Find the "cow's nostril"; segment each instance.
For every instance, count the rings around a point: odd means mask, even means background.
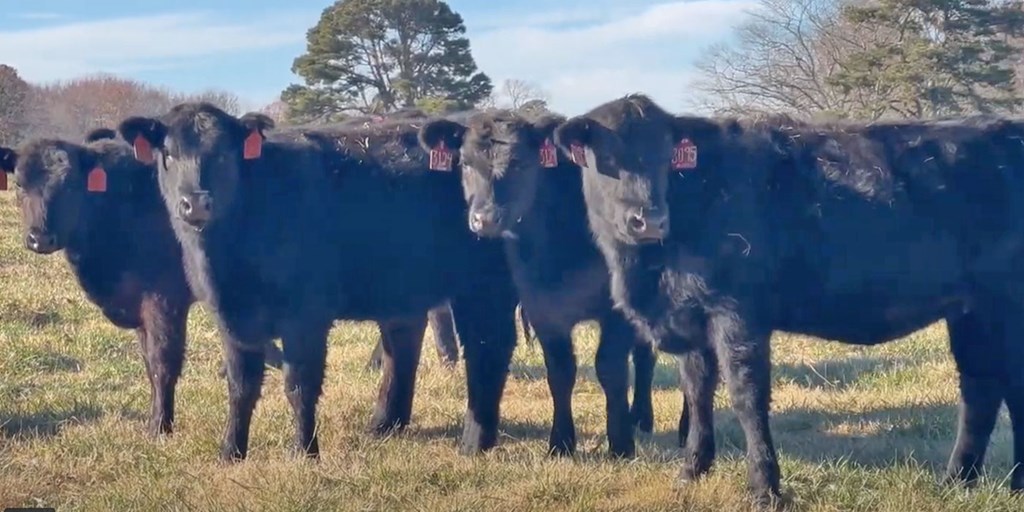
[[[193,209],[190,201],[186,198],[182,198],[179,204],[179,208],[180,212],[184,215],[190,215]]]
[[[471,228],[477,230],[483,228],[485,224],[484,216],[478,212],[474,212],[471,216],[470,220]]]
[[[629,217],[628,222],[630,228],[638,232],[643,231],[646,227],[646,222],[644,218],[638,214],[634,214]]]

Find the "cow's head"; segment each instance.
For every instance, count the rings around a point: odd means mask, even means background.
[[[156,162],[161,191],[171,215],[198,229],[202,229],[219,218],[230,209],[237,193],[242,175],[250,161],[260,158],[266,130],[273,128],[274,123],[270,117],[252,112],[238,119],[208,102],[178,104],[161,119],[134,117],[124,120],[119,127],[120,135],[134,146],[137,157],[141,162]]]
[[[0,151],[0,161],[6,173],[13,173],[17,186],[17,198],[25,231],[25,244],[28,249],[41,254],[49,254],[62,249],[75,240],[84,240],[91,226],[103,220],[104,212],[119,208],[131,200],[134,178],[141,170],[139,165],[129,158],[129,149],[125,145],[106,140],[86,145],[55,139],[39,139],[25,143],[16,156],[12,150]]]
[[[552,137],[555,126],[563,120],[551,115],[533,123],[510,111],[479,112],[469,118],[465,124],[443,119],[427,123],[420,130],[420,142],[425,151],[435,150],[443,144],[445,148],[460,152],[461,174],[464,193],[469,206],[468,221],[471,231],[482,236],[508,236],[515,231],[516,224],[532,206],[538,184],[539,173],[543,171],[542,155],[557,159]]]
[[[103,140],[107,139],[114,140],[117,138],[117,132],[112,129],[104,127],[96,128],[87,133],[85,140],[86,143],[94,142],[98,140]]]
[[[583,115],[570,119],[555,129],[555,140],[559,147],[583,168],[584,193],[591,225],[598,237],[609,237],[626,245],[659,242],[666,238],[670,229],[667,196],[668,175],[673,171],[681,172],[696,165],[695,148],[689,146],[691,126],[665,111],[646,96],[637,94],[628,96],[602,104]]]

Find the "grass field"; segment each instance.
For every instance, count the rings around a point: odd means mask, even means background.
[[[363,368],[377,338],[376,324],[339,322],[331,334],[327,380],[319,411],[323,460],[315,464],[288,458],[292,429],[280,372],[271,369],[254,419],[249,461],[228,468],[215,462],[226,415],[226,383],[216,376],[221,350],[207,312],[197,307],[190,317],[188,359],[178,393],[177,431],[170,439],[152,440],[144,432],[149,396],[133,333],[114,328],[82,297],[61,254],[43,257],[24,250],[12,192],[0,192],[0,506],[51,506],[62,512],[74,510],[272,510],[276,511],[345,510],[655,511],[660,510],[728,511],[749,509],[744,500],[743,438],[723,389],[719,392],[716,430],[720,458],[708,479],[679,489],[672,484],[677,470],[676,423],[682,405],[672,359],[661,357],[656,378],[656,435],[640,442],[636,461],[612,462],[606,458],[603,397],[593,373],[594,327],[577,328],[580,374],[574,402],[580,445],[576,460],[555,460],[544,456],[551,409],[539,348],[518,347],[503,404],[502,438],[493,453],[471,459],[455,453],[464,407],[463,367],[445,372],[430,346],[423,353],[412,425],[404,435],[380,440],[364,434],[379,376]],[[954,438],[956,379],[946,348],[945,327],[939,324],[885,347],[864,349],[799,337],[779,335],[775,346],[773,429],[782,460],[783,486],[790,511],[1023,511],[1024,499],[1012,497],[1006,485],[1012,442],[1004,410],[991,449],[987,477],[976,490],[946,489],[936,484]]]

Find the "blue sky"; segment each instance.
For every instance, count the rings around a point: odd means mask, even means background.
[[[271,102],[287,84],[301,80],[290,72],[292,61],[305,50],[305,35],[331,0],[177,0],[166,2],[142,2],[138,0],[43,0],[23,1],[4,0],[0,16],[0,62],[16,67],[27,80],[39,82],[66,79],[86,73],[107,72],[190,92],[213,87],[234,91],[252,108]],[[709,44],[727,39],[733,26],[754,6],[755,0],[449,0],[449,5],[463,16],[477,65],[498,85],[505,78],[525,79],[539,85],[549,94],[551,107],[567,115],[578,114],[599,103],[630,92],[646,92],[672,111],[690,110],[686,85],[693,76],[693,61]]]

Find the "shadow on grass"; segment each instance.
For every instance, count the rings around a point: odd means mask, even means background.
[[[776,447],[784,455],[817,464],[841,460],[874,469],[891,467],[893,463],[911,456],[917,461],[937,471],[944,467],[955,438],[957,407],[952,405],[909,405],[905,407],[890,407],[861,412],[835,412],[812,409],[795,409],[773,412],[771,416],[771,428]],[[744,457],[745,452],[745,438],[734,412],[728,408],[715,410],[715,434],[718,456]],[[652,440],[658,449],[679,450],[679,434],[675,429],[655,433]],[[988,451],[992,453],[1011,449],[1007,446],[996,447],[994,442]]]
[[[44,351],[29,355],[23,359],[23,364],[27,365],[35,371],[55,373],[58,372],[78,372],[81,368],[81,362],[77,359],[66,355],[51,351]]]
[[[910,457],[939,476],[946,463],[955,438],[956,407],[951,405],[931,405],[883,408],[862,413],[852,412],[824,412],[819,410],[801,409],[782,411],[772,414],[771,425],[776,447],[781,455],[817,465],[843,462],[870,469],[890,468]],[[735,415],[731,409],[717,409],[715,416],[715,434],[718,459],[725,457],[743,459],[745,452],[745,439]],[[502,419],[499,429],[499,446],[528,442],[547,441],[550,430],[549,422],[530,422]],[[637,440],[655,451],[639,457],[671,460],[681,455],[677,429],[657,431],[651,436],[638,436]],[[458,442],[462,434],[462,423],[420,428],[415,425],[399,436],[414,440]],[[592,430],[577,424],[578,439],[606,436],[602,428]],[[1007,452],[1013,448],[997,436],[990,447],[990,454]],[[1003,456],[990,456],[986,467],[991,470],[994,462],[1001,464],[997,472],[1002,471]],[[606,440],[602,440],[597,455],[607,451]]]
[[[548,440],[551,425],[538,423],[504,419],[499,423],[499,444],[508,442],[517,443],[537,439]],[[461,438],[463,429],[462,423],[441,426],[421,427],[413,426],[400,435],[409,439],[424,440],[450,440],[457,441]]]
[[[13,302],[5,305],[4,311],[2,316],[3,322],[19,323],[27,326],[33,329],[40,329],[61,324],[64,320],[59,310],[52,310],[48,309],[40,311],[31,309],[22,303]]]
[[[817,361],[812,364],[777,364],[773,366],[773,380],[775,384],[785,383],[811,390],[846,390],[865,377],[881,374],[900,368],[912,367],[927,361],[927,358],[902,356],[890,357],[854,357]]]
[[[97,421],[103,416],[104,412],[101,408],[88,404],[76,404],[72,408],[58,411],[40,411],[27,414],[15,414],[8,418],[5,413],[0,412],[0,436],[11,439],[16,438],[48,438],[57,436],[65,426],[70,425],[89,423]]]
[[[790,384],[806,389],[841,391],[851,387],[863,378],[884,373],[898,368],[909,367],[922,363],[923,359],[902,356],[875,357],[871,356],[818,361],[811,364],[774,364],[772,370],[774,384]],[[655,366],[652,386],[653,390],[679,390],[679,377],[675,358],[661,353]],[[521,361],[514,361],[510,367],[510,378],[530,382],[546,380],[546,369],[543,364],[533,364]],[[580,364],[576,374],[585,381],[598,384],[594,364]]]
[[[654,375],[652,381],[652,390],[678,390],[678,372],[674,358],[661,355],[654,369]],[[509,378],[526,382],[546,382],[547,376],[546,368],[543,363],[535,364],[514,360],[510,366]],[[578,365],[577,376],[585,381],[599,385],[596,375],[596,369],[592,363]],[[630,372],[634,371],[632,360],[629,361]]]

